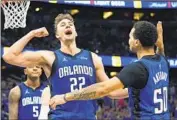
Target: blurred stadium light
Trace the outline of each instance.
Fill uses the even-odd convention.
[[[107,19],[113,15],[113,12],[111,11],[107,11],[109,12],[103,12],[103,19]]]
[[[38,7],[36,8],[35,9],[36,12],[40,11],[40,8]]]
[[[144,15],[144,13],[139,13],[135,12],[133,18],[135,20],[140,20]]]
[[[74,15],[80,12],[79,11],[78,9],[72,9],[70,12],[71,15]]]

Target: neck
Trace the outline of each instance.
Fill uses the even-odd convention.
[[[154,49],[152,48],[141,48],[141,51],[140,49],[137,53],[136,52],[138,59],[140,59],[144,56],[149,55],[154,55],[155,53]]]
[[[61,46],[60,50],[65,53],[73,55],[78,54],[76,53],[80,52],[80,50],[76,45],[75,41],[69,43],[65,43],[61,42]]]
[[[38,79],[34,81],[28,78],[27,79],[25,82],[25,84],[29,87],[33,88],[34,89],[40,86],[40,81],[38,77]]]

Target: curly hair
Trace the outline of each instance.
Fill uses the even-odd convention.
[[[133,36],[135,39],[139,39],[139,40],[143,47],[150,47],[154,46],[155,42],[156,44],[157,38],[158,36],[156,26],[151,23],[147,21],[139,21],[135,23],[133,27],[135,28],[135,30],[133,34]]]

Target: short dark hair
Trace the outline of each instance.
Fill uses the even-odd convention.
[[[133,34],[133,36],[135,39],[139,39],[139,40],[143,47],[150,47],[154,46],[157,40],[158,35],[157,32],[156,26],[151,23],[147,21],[139,21],[135,23],[134,26],[135,30]]]
[[[68,13],[64,14],[61,13],[60,15],[59,13],[55,19],[54,23],[55,33],[57,31],[57,27],[58,23],[64,19],[67,19],[73,22],[74,22],[74,21],[73,17],[69,14]]]

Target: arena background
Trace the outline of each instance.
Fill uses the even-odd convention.
[[[50,50],[54,50],[59,49],[60,45],[54,34],[54,18],[60,13],[70,13],[74,17],[75,21],[76,28],[78,33],[77,41],[78,47],[89,50],[95,52],[102,57],[106,72],[109,76],[113,76],[121,70],[123,66],[125,66],[130,63],[136,61],[136,56],[129,51],[128,42],[129,36],[129,32],[134,22],[140,20],[146,20],[150,21],[155,24],[159,21],[159,20],[163,22],[165,53],[167,57],[170,64],[170,90],[169,99],[171,115],[171,118],[177,119],[177,49],[177,0],[169,1],[171,0],[150,0],[152,1],[145,0],[141,0],[135,1],[131,0],[127,1],[119,1],[115,0],[113,1],[83,0],[78,1],[70,0],[42,0],[38,1],[31,1],[31,3],[27,15],[27,26],[24,28],[12,29],[3,29],[5,20],[4,15],[1,8],[1,56],[12,44],[31,30],[41,27],[45,26],[50,34],[48,37],[42,38],[37,38],[29,43],[26,49],[35,50],[40,50],[45,49]],[[1,119],[5,120],[8,119],[8,94],[10,89],[26,79],[23,73],[23,68],[12,66],[7,64],[1,59],[1,88],[2,92],[1,107],[2,108],[1,115]],[[120,119],[128,119],[130,114],[129,113],[127,105],[127,99],[123,100],[111,100],[105,97],[105,98],[99,100],[98,102],[100,106],[98,113],[98,119],[102,120],[105,119],[109,120]]]

